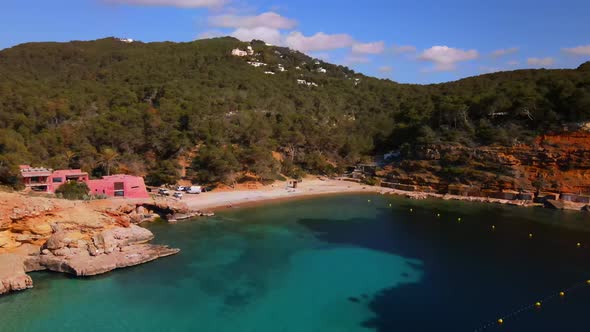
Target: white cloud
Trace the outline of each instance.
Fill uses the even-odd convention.
[[[223,15],[217,16],[213,16],[209,18],[209,25],[216,27],[229,28],[243,28],[250,29],[262,27],[277,29],[292,29],[297,25],[296,21],[282,16],[273,12],[267,12],[256,16]]]
[[[317,51],[330,50],[349,47],[354,44],[354,40],[350,35],[344,34],[327,34],[320,32],[308,37],[303,35],[301,32],[296,31],[290,33],[286,36],[284,41],[285,45],[293,49],[304,52],[311,51]]]
[[[352,64],[354,64],[367,63],[371,61],[368,57],[362,55],[358,55],[352,54],[345,58],[345,63],[349,65]]]
[[[569,54],[579,56],[590,56],[590,45],[581,45],[583,46],[579,46],[571,48],[563,48],[562,51]]]
[[[385,48],[385,45],[383,41],[378,41],[380,42],[364,43],[356,43],[352,45],[352,52],[356,54],[379,54],[383,52]]]
[[[280,31],[276,29],[265,27],[256,27],[254,28],[239,28],[232,32],[230,35],[242,41],[250,41],[254,39],[261,40],[268,43],[276,45],[282,45],[282,37]]]
[[[507,64],[511,66],[515,66],[519,65],[519,61],[515,60],[510,60],[512,61],[508,61]]]
[[[411,45],[397,45],[392,47],[395,54],[409,53],[413,53],[416,52],[416,47]]]
[[[230,0],[103,0],[111,3],[116,3],[132,5],[157,6],[182,7],[183,8],[205,8],[220,7],[227,3]]]
[[[493,51],[492,54],[493,57],[499,57],[511,54],[517,53],[519,50],[519,48],[515,47],[511,47],[513,48],[500,49]]]
[[[394,69],[390,66],[382,66],[378,68],[378,71],[381,73],[391,73],[393,70]]]
[[[433,46],[422,53],[419,57],[420,60],[427,61],[434,63],[434,71],[451,71],[456,69],[456,63],[477,59],[479,57],[479,53],[475,50],[465,50],[453,48],[446,46]]]
[[[527,59],[527,64],[531,66],[538,67],[548,67],[552,66],[555,62],[555,61],[552,57],[538,58],[533,57]]]

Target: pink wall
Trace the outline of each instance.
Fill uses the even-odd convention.
[[[89,179],[88,173],[83,172],[79,169],[61,170],[52,171],[51,169],[39,168],[32,169],[29,165],[22,165],[20,166],[25,186],[34,187],[49,193],[54,193],[57,188],[68,181],[84,182],[88,185],[91,195],[96,195],[103,194],[109,197],[144,198],[149,198],[143,178],[135,176],[118,174],[120,175],[105,176],[101,179],[93,180]],[[35,177],[35,181],[31,180]]]
[[[54,171],[48,179],[48,192],[54,193],[58,187],[67,182],[67,180],[74,180],[78,182],[87,182],[89,178],[87,172],[83,172],[79,169],[75,169],[71,170],[58,170]]]
[[[59,170],[54,171],[50,169],[42,168],[32,168],[28,165],[20,165],[21,172],[24,184],[29,187],[34,187],[45,192],[54,193],[57,188],[68,181],[87,182],[89,178],[88,173],[83,172],[79,169]]]
[[[142,198],[149,198],[149,194],[147,192],[143,178],[129,175],[113,175],[111,176],[106,176],[101,179],[95,180],[88,180],[87,184],[90,189],[91,195],[97,195],[104,194],[110,197]],[[122,183],[122,189],[118,190],[115,190],[115,183]]]

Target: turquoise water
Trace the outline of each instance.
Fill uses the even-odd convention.
[[[45,331],[49,330],[124,331],[372,331],[471,330],[480,329],[488,323],[589,277],[588,254],[588,215],[535,209],[430,200],[416,201],[378,195],[349,195],[317,198],[223,211],[213,218],[175,224],[158,223],[147,226],[156,234],[156,241],[183,249],[181,254],[139,266],[92,278],[80,279],[47,272],[33,273],[35,289],[0,298],[0,331]],[[527,330],[569,324],[567,330],[583,330],[584,311],[590,304],[590,293],[583,285],[568,292],[567,301],[547,300],[542,313],[529,310],[508,319],[502,329]]]

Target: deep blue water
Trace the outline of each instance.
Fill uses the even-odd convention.
[[[414,201],[389,196],[367,195],[346,195],[277,203],[257,207],[237,208],[221,212],[216,217],[171,225],[162,222],[147,226],[156,234],[156,241],[183,249],[181,254],[139,266],[92,278],[81,279],[45,272],[33,274],[35,289],[0,298],[0,331],[237,331],[472,331],[476,330],[537,331],[589,331],[590,286],[584,282],[590,278],[590,216],[582,213],[434,200]],[[543,301],[540,310],[531,306],[537,301]],[[499,327],[495,320],[504,317],[505,323]],[[567,292],[565,298],[557,295],[562,290]]]

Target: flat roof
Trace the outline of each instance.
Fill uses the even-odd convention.
[[[36,172],[32,172],[22,173],[22,176],[25,177],[32,177],[47,176],[47,177],[51,175],[52,173],[48,171],[38,171]]]

